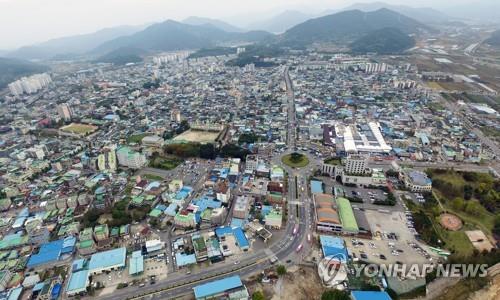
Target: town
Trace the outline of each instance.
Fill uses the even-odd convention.
[[[280,299],[320,299],[321,293],[334,290],[349,294],[352,299],[399,299],[440,294],[442,287],[433,286],[429,277],[354,277],[355,266],[365,261],[377,264],[438,264],[475,255],[478,261],[498,261],[500,163],[498,97],[499,84],[485,75],[470,75],[463,68],[480,72],[486,58],[475,56],[473,68],[463,59],[475,55],[476,48],[452,46],[446,31],[425,39],[407,55],[348,54],[341,51],[292,51],[265,58],[266,68],[252,62],[239,67],[230,63],[252,48],[241,44],[232,54],[203,55],[195,51],[171,51],[149,55],[141,62],[118,64],[85,61],[53,62],[51,70],[14,80],[1,92],[0,143],[0,299],[271,299],[281,285]]]

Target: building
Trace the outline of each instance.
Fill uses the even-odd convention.
[[[346,160],[344,171],[345,173],[353,175],[359,175],[369,173],[369,171],[366,157],[359,155],[350,155]]]
[[[319,231],[333,232],[338,233],[342,232],[343,227],[338,214],[333,196],[328,194],[319,193],[317,194],[313,194],[315,209],[316,229]]]
[[[136,251],[132,252],[131,256],[129,259],[129,275],[134,276],[143,274],[144,270],[144,258],[139,249],[138,251]]]
[[[383,291],[351,291],[351,298],[354,300],[391,300],[391,298],[387,292]]]
[[[264,220],[266,226],[276,229],[281,229],[283,216],[282,213],[282,208],[280,207],[274,207],[265,215]]]
[[[154,240],[150,240],[146,241],[145,245],[147,253],[149,254],[161,251],[165,247],[165,243],[158,239]]]
[[[182,119],[180,110],[176,109],[171,110],[170,119],[173,123],[174,122],[180,123]]]
[[[73,111],[71,107],[66,103],[64,103],[57,106],[57,111],[59,115],[63,120],[67,121],[71,121],[71,120],[73,116]]]
[[[246,300],[250,298],[248,291],[241,281],[240,276],[233,276],[210,282],[194,287],[193,289],[196,300],[215,299],[223,299]]]
[[[248,174],[253,174],[257,168],[257,167],[259,164],[259,157],[256,155],[247,155],[246,159],[245,170],[244,172]]]
[[[12,276],[11,272],[7,270],[4,270],[0,271],[0,291],[4,291],[7,288]]]
[[[8,85],[10,91],[14,96],[18,96],[24,94],[33,94],[47,86],[52,82],[50,75],[46,73],[37,74],[27,77],[23,77],[20,79],[13,82]]]
[[[245,196],[238,196],[234,202],[233,215],[234,218],[245,219],[243,220],[247,219],[250,208],[250,201],[249,197]]]
[[[127,248],[124,247],[96,253],[91,256],[88,266],[89,274],[93,275],[102,273],[106,271],[117,270],[125,268],[126,262],[126,249]]]
[[[334,127],[336,139],[335,139],[337,155],[342,155],[362,153],[388,153],[393,149],[385,141],[380,129],[380,124],[376,122],[370,122],[367,124],[363,124],[345,125],[337,122]]]
[[[115,146],[111,146],[109,147],[104,147],[101,154],[98,156],[97,163],[98,170],[103,171],[107,171],[112,172],[116,171],[117,167],[116,147]]]
[[[404,182],[406,188],[413,192],[432,192],[432,181],[424,172],[413,170],[404,170],[399,173],[399,179]]]
[[[147,164],[147,161],[145,155],[141,153],[134,151],[130,148],[126,146],[121,146],[116,152],[117,156],[119,165],[127,167],[133,169],[139,169],[143,167]]]
[[[350,203],[348,199],[341,197],[337,197],[336,202],[339,213],[340,219],[342,226],[342,232],[345,234],[358,234],[359,230],[353,211]]]

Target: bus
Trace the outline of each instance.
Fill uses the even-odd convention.
[[[301,244],[296,248],[296,252],[300,252],[302,249],[303,245]]]
[[[298,232],[299,228],[299,224],[295,224],[293,231],[293,235],[296,235]]]

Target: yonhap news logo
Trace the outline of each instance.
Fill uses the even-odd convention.
[[[341,253],[337,254],[331,255],[324,258],[318,263],[318,275],[322,280],[324,284],[328,286],[332,286],[340,283],[346,280],[347,276],[345,261],[346,263],[346,256]]]
[[[346,263],[346,257],[342,254],[338,254],[326,257],[319,262],[318,267],[318,272],[319,276],[323,281],[325,285],[332,286],[341,283],[346,280],[349,274],[356,277],[379,277],[383,276],[388,277],[423,278],[429,273],[436,272],[436,277],[463,278],[486,277],[488,265],[484,264],[392,264],[356,263],[348,266]]]

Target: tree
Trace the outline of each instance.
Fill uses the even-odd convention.
[[[324,291],[321,297],[321,300],[349,300],[350,298],[348,293],[347,292],[334,289],[330,290]]]
[[[286,267],[283,265],[278,265],[277,268],[277,274],[280,276],[282,276],[286,274],[287,272]]]
[[[290,156],[290,161],[294,163],[298,163],[299,162],[303,159],[303,155],[299,153],[295,152],[293,152]]]
[[[264,295],[262,291],[256,291],[252,296],[252,300],[263,300],[265,299]]]
[[[201,159],[202,158],[209,159],[214,159],[216,156],[216,152],[215,148],[213,144],[209,143],[210,144],[206,144],[200,145],[200,150],[199,150]]]

